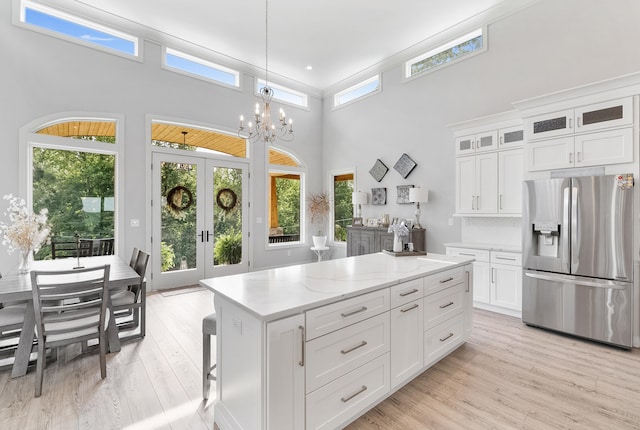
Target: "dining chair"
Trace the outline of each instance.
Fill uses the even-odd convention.
[[[135,338],[144,338],[146,334],[146,282],[145,275],[150,256],[151,255],[134,247],[130,265],[134,262],[134,257],[137,250],[137,256],[135,262],[132,266],[140,277],[140,283],[128,286],[125,290],[119,289],[110,294],[112,315],[116,318],[119,333],[132,331],[138,329],[136,333],[131,334],[120,337],[121,340],[127,340]]]
[[[46,364],[46,348],[56,348],[76,343],[83,343],[92,339],[98,339],[101,375],[103,380],[106,376],[106,342],[107,284],[109,277],[110,265],[62,271],[32,271],[31,276],[38,345],[38,355],[36,369],[35,397],[40,397],[42,390],[43,375]]]
[[[93,240],[89,239],[80,239],[77,244],[75,239],[67,240],[54,240],[51,241],[51,247],[52,259],[75,257],[79,256],[84,257],[93,256],[93,246],[94,248]]]
[[[8,303],[0,304],[0,358],[4,359],[10,357],[15,357],[27,306],[26,302],[20,302],[18,303]]]

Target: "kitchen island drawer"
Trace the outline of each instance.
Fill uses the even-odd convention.
[[[389,288],[385,288],[380,290],[369,293],[307,311],[306,314],[306,339],[310,340],[379,314],[390,310],[390,297]]]
[[[463,268],[456,268],[425,277],[424,280],[424,295],[427,296],[465,281],[465,277]]]
[[[390,324],[389,313],[387,312],[340,330],[312,340],[305,344],[307,361],[306,366],[306,392],[309,393],[351,371],[374,358],[390,351]]]
[[[431,295],[424,298],[424,329],[427,330],[450,318],[454,315],[462,311],[464,296],[465,284],[459,284],[455,286]]]
[[[456,348],[464,342],[464,321],[463,314],[461,313],[428,330],[424,334],[424,362],[425,368],[430,366]]]
[[[420,278],[401,283],[390,288],[391,309],[405,304],[422,297],[423,295],[423,278]]]
[[[342,428],[345,424],[361,414],[386,397],[390,389],[390,361],[389,354],[385,354],[358,368],[341,378],[311,393],[306,396],[306,430]]]

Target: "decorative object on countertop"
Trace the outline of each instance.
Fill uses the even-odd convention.
[[[369,171],[369,172],[377,182],[380,182],[389,170],[387,166],[379,159],[377,159],[373,166]]]
[[[373,188],[371,189],[372,193],[372,205],[386,205],[387,195],[387,193],[386,188]]]
[[[412,251],[404,251],[396,252],[389,250],[382,250],[382,253],[393,256],[397,257],[406,256],[414,256],[427,255],[426,251],[420,251],[416,250]]]
[[[397,186],[397,203],[400,204],[407,204],[411,203],[409,200],[409,190],[415,186],[413,185],[401,185]]]
[[[9,202],[8,210],[3,214],[9,218],[10,224],[0,222],[0,231],[3,235],[3,245],[8,245],[8,252],[11,253],[15,250],[19,250],[21,259],[19,269],[19,273],[27,273],[30,269],[33,258],[33,253],[38,251],[49,236],[50,230],[47,216],[48,212],[47,208],[41,209],[37,215],[26,207],[26,201],[10,194],[3,197]]]
[[[425,203],[429,201],[429,189],[425,188],[416,187],[409,190],[409,202],[416,203],[415,218],[414,228],[422,228],[420,224],[420,218],[421,212],[420,207],[420,203],[423,202]]]
[[[352,226],[355,227],[362,227],[363,225],[363,218],[361,217],[353,217],[352,222]]]
[[[362,214],[361,205],[364,204],[366,205],[368,201],[368,197],[366,193],[364,192],[358,191],[352,193],[352,204],[357,205],[355,209],[356,217],[362,217]]]
[[[390,214],[383,214],[382,217],[381,222],[381,226],[384,227],[388,227],[390,223]]]
[[[409,175],[417,165],[414,160],[413,160],[404,152],[395,164],[394,168],[403,178],[407,178]]]
[[[307,195],[307,209],[310,216],[310,223],[317,227],[316,231],[316,235],[312,236],[314,247],[321,248],[326,245],[326,236],[324,232],[325,221],[328,217],[330,209],[330,198],[326,192],[321,192],[319,193]]]
[[[401,223],[396,223],[389,226],[388,231],[390,233],[394,233],[393,248],[393,252],[403,252],[402,237],[409,235],[409,230],[406,226],[404,221],[399,222]]]

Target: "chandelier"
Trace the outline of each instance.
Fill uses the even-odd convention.
[[[265,3],[265,84],[260,90],[260,99],[255,106],[254,119],[255,123],[250,120],[245,127],[243,114],[240,117],[240,125],[238,131],[239,136],[246,131],[248,137],[253,143],[261,140],[267,143],[273,143],[278,138],[283,141],[292,141],[294,137],[293,132],[293,120],[286,117],[285,111],[280,107],[277,121],[273,121],[271,114],[271,103],[274,91],[269,85],[268,74],[268,0]]]

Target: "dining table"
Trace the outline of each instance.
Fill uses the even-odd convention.
[[[32,350],[35,328],[35,317],[31,279],[31,273],[20,273],[16,272],[4,274],[0,279],[0,303],[26,301],[27,305],[21,333],[12,368],[11,378],[22,376],[26,374]],[[108,284],[109,289],[133,285],[140,282],[140,276],[128,263],[118,256],[114,255],[100,256],[34,261],[30,270],[41,271],[62,271],[82,267],[92,267],[110,265],[110,271]],[[116,352],[120,350],[120,343],[115,318],[109,317],[107,332],[108,352]],[[107,305],[110,306],[109,296]]]

